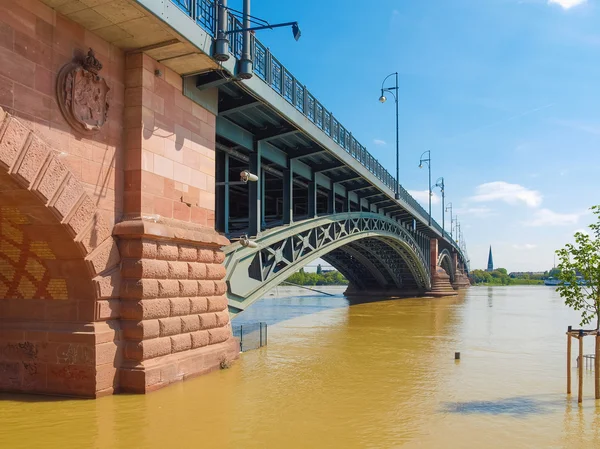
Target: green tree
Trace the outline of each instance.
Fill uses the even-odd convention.
[[[561,282],[557,288],[566,305],[581,313],[581,326],[593,324],[597,332],[600,328],[600,204],[590,208],[596,217],[597,222],[589,226],[592,231],[592,236],[582,232],[574,233],[575,244],[570,243],[556,252],[559,259],[559,271],[558,278]],[[600,400],[600,348],[599,341],[596,337],[595,360],[595,398]]]
[[[320,264],[317,265],[316,273],[319,275],[323,274],[322,273],[322,268]]]

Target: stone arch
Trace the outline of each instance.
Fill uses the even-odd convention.
[[[0,267],[0,318],[41,321],[90,322],[116,317],[119,276],[119,252],[113,237],[111,226],[99,212],[94,202],[86,192],[83,185],[60,159],[60,152],[52,148],[18,120],[0,108]]]
[[[439,253],[438,259],[437,266],[443,268],[446,273],[450,278],[450,282],[454,283],[456,274],[453,264],[453,259],[451,254],[446,248]]]

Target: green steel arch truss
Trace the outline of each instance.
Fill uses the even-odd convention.
[[[293,273],[317,258],[323,258],[343,273],[349,280],[353,289],[360,291],[381,290],[397,291],[407,289],[424,292],[431,289],[431,280],[429,264],[429,241],[419,242],[413,237],[411,229],[384,215],[365,212],[354,212],[319,217],[271,229],[256,237],[257,248],[245,247],[238,242],[224,248],[226,256],[224,264],[227,270],[228,298],[231,313],[239,313],[269,290],[284,281]]]

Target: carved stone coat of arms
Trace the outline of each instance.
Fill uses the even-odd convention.
[[[95,57],[94,52],[91,48],[83,61],[69,63],[62,68],[57,78],[57,91],[58,103],[62,113],[69,124],[80,133],[89,135],[98,132],[107,120],[109,105],[108,100],[109,88],[104,78],[98,74],[103,66]]]

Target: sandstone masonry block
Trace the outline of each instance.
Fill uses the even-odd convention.
[[[176,280],[168,279],[163,280],[157,280],[159,289],[158,293],[159,297],[165,298],[172,297],[176,297],[180,296],[179,293],[180,289],[179,288],[179,282]]]
[[[43,164],[50,150],[49,146],[40,139],[35,136],[31,141],[31,142],[23,159],[16,173],[29,184],[33,182],[39,170]]]
[[[179,253],[178,258],[181,261],[190,261],[188,262],[196,261],[197,257],[197,249],[195,246],[179,244],[178,249]]]
[[[188,279],[188,265],[186,262],[174,261],[168,261],[168,277],[171,279]]]
[[[215,288],[214,281],[210,281],[206,280],[207,281],[200,280],[202,281],[197,281],[198,283],[198,295],[207,296],[213,296],[215,293]]]
[[[213,250],[209,249],[198,249],[197,254],[197,259],[195,259],[199,262],[206,263],[212,263],[214,259],[214,254]]]
[[[229,312],[227,311],[222,311],[216,313],[217,326],[221,327],[225,326],[230,323]]]
[[[195,332],[194,331],[191,335],[192,341],[192,347],[195,348],[206,346],[209,344],[209,335],[207,330],[203,330]]]
[[[170,312],[170,316],[179,316],[188,315],[190,312],[190,303],[189,298],[172,298],[169,299],[171,307]]]
[[[192,348],[191,335],[188,333],[182,334],[171,337],[171,349],[172,353],[180,352],[183,351],[188,350]]]
[[[198,295],[198,282],[194,280],[179,280],[179,296],[186,297],[194,297]]]
[[[220,328],[212,329],[208,330],[209,336],[209,344],[215,344],[223,342],[227,340],[231,335],[231,330],[227,327],[222,327]]]
[[[208,264],[206,265],[207,273],[207,279],[216,280],[220,280],[224,279],[226,275],[226,271],[225,266],[218,264]]]
[[[29,130],[15,119],[9,118],[4,134],[2,136],[2,125],[0,122],[0,161],[5,167],[9,168],[15,161],[20,151],[23,147],[29,135]]]
[[[217,317],[215,313],[206,313],[199,315],[200,325],[201,330],[210,329],[217,327]]]
[[[216,296],[214,297],[208,297],[208,311],[213,312],[219,312],[227,309],[228,305],[227,297],[223,296]]]
[[[146,299],[157,298],[159,295],[159,281],[155,279],[126,279],[121,281],[121,295],[122,299]],[[166,282],[161,280],[160,282]],[[165,296],[161,295],[159,296],[163,297]]]
[[[164,260],[177,260],[179,251],[177,245],[173,243],[165,242],[158,242],[158,251],[157,258]]]
[[[144,340],[159,337],[160,333],[159,319],[149,319],[151,320],[137,321],[133,321],[123,320],[121,323],[122,334],[125,340]]]
[[[177,317],[170,317],[159,320],[160,326],[160,333],[161,337],[173,335],[181,333],[182,325],[181,318]]]
[[[195,262],[187,262],[188,270],[188,278],[191,279],[201,280],[206,279],[206,272],[207,274],[206,265],[207,264]]]
[[[170,303],[168,299],[164,298],[158,299],[149,299],[134,301],[125,300],[121,302],[121,316],[123,319],[138,320],[143,320],[170,317]]]
[[[207,312],[208,310],[207,299],[206,297],[196,297],[192,298],[189,298],[190,304],[190,313],[194,314],[198,314]]]
[[[224,262],[225,258],[225,254],[223,251],[219,250],[214,250],[214,263],[221,264]]]
[[[219,281],[214,281],[214,287],[215,295],[224,295],[227,291],[227,286],[226,281],[223,280]]]
[[[186,333],[198,331],[200,328],[200,324],[198,315],[187,315],[189,316],[185,316],[181,317],[182,325],[182,332]]]

